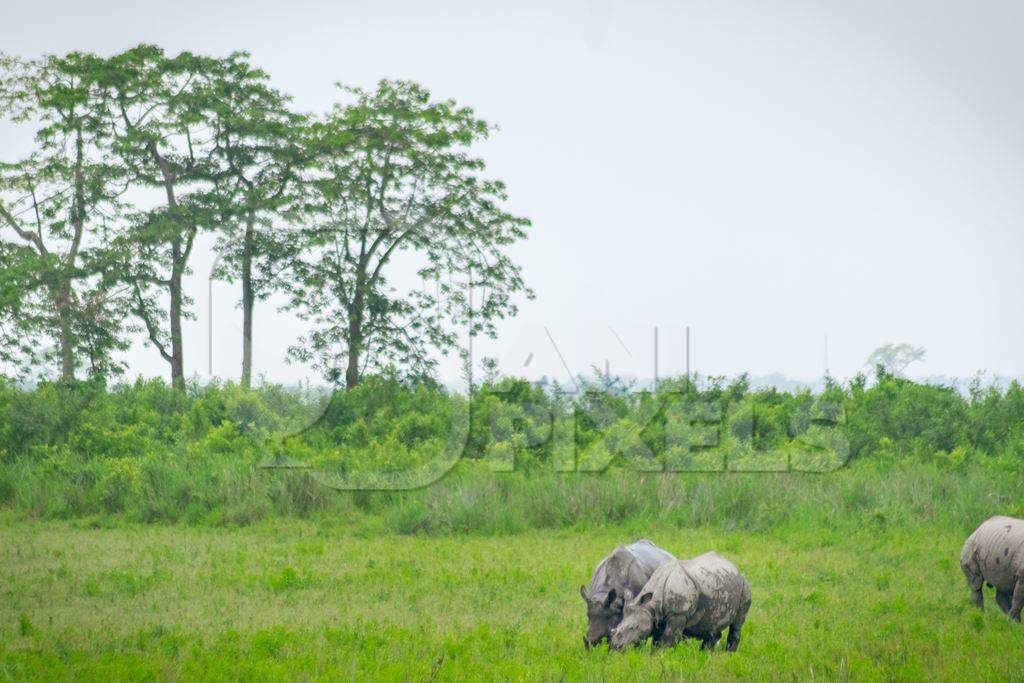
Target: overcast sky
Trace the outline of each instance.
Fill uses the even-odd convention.
[[[609,362],[612,370],[648,377],[653,371],[653,326],[660,326],[660,374],[682,371],[684,326],[692,326],[692,365],[701,373],[776,372],[809,380],[823,375],[825,335],[832,374],[843,378],[860,370],[871,350],[884,343],[905,341],[928,348],[928,359],[910,374],[1024,373],[1024,40],[1024,2],[865,1],[556,3],[405,2],[180,1],[159,3],[76,1],[4,2],[0,50],[27,56],[80,49],[108,54],[142,42],[215,54],[244,48],[305,111],[325,110],[335,99],[332,82],[369,86],[383,77],[416,79],[440,96],[470,105],[501,129],[480,150],[492,175],[508,182],[511,210],[534,220],[529,240],[514,250],[537,297],[502,327],[498,342],[478,342],[476,352],[498,357],[507,373],[566,377],[545,327],[574,371]],[[266,304],[257,310],[256,370],[277,381],[313,376],[307,369],[284,364],[284,352],[301,327]],[[241,341],[235,288],[218,284],[214,291],[214,374],[237,377]],[[197,321],[187,327],[186,371],[207,375],[207,276],[213,257],[205,242],[193,258]],[[129,356],[132,374],[167,374],[167,367],[153,349],[138,347]],[[0,155],[6,160],[27,150],[25,133],[0,127]],[[446,379],[458,377],[454,362],[442,366]]]

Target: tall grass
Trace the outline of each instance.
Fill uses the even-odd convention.
[[[272,516],[334,518],[348,523],[406,534],[441,535],[472,533],[493,535],[540,529],[618,525],[672,524],[676,526],[758,531],[795,526],[806,528],[912,528],[924,525],[966,531],[993,513],[1024,515],[1024,472],[1003,472],[978,464],[950,465],[908,462],[898,466],[859,462],[839,471],[823,474],[726,474],[640,473],[616,468],[602,474],[561,474],[545,471],[493,473],[475,462],[464,463],[437,484],[407,492],[341,492],[325,487],[306,470],[260,470],[240,464],[207,463],[199,466],[169,459],[147,464],[132,482],[114,484],[77,472],[72,475],[19,462],[0,470],[0,486],[8,506],[28,517],[51,518],[93,517],[141,522],[244,525]]]

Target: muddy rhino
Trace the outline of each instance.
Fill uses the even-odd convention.
[[[751,604],[751,593],[746,577],[730,562],[712,551],[692,559],[669,562],[657,569],[636,597],[627,602],[622,621],[611,633],[611,644],[614,649],[622,649],[651,637],[657,646],[671,647],[684,637],[700,638],[704,649],[713,650],[725,628],[730,628],[727,643],[728,651],[735,651],[739,645],[741,630]]]
[[[593,573],[589,588],[581,586],[580,592],[587,605],[588,629],[583,641],[586,647],[595,646],[608,637],[611,631],[621,620],[625,594],[634,594],[642,588],[655,570],[666,562],[675,560],[674,556],[648,540],[643,539],[626,546],[620,546],[600,562]]]
[[[995,599],[1000,608],[1013,620],[1020,621],[1022,608],[1024,604],[1024,520],[1003,516],[994,516],[983,523],[966,540],[961,555],[961,566],[975,605],[982,609],[984,604],[982,587],[985,582],[996,590]]]

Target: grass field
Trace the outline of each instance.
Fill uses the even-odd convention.
[[[973,610],[957,562],[963,535],[942,528],[902,530],[870,521],[840,530],[791,526],[758,533],[631,524],[584,529],[536,530],[502,536],[454,535],[428,538],[376,532],[356,521],[276,519],[241,528],[177,526],[26,521],[7,514],[0,518],[0,676],[15,679],[243,678],[371,679],[553,679],[640,680],[696,677],[717,680],[745,677],[792,680],[1024,680],[1024,629],[1007,621],[990,600],[985,614]],[[615,545],[645,535],[682,556],[715,549],[734,560],[750,579],[754,600],[739,653],[704,654],[688,642],[671,651],[585,652],[580,645],[586,619],[578,590],[598,560]]]

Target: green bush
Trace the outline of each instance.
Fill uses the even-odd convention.
[[[405,533],[493,532],[664,517],[687,523],[758,527],[778,525],[811,512],[836,520],[852,509],[869,509],[879,524],[893,523],[911,508],[924,515],[942,515],[943,486],[976,487],[980,507],[1011,504],[1010,485],[1020,485],[1024,448],[1024,391],[1017,382],[1005,389],[973,387],[969,395],[880,373],[872,383],[862,376],[845,386],[830,385],[822,395],[750,389],[746,379],[705,381],[700,389],[681,380],[663,382],[660,396],[630,392],[620,383],[600,377],[574,399],[519,379],[501,379],[478,388],[469,403],[470,429],[461,465],[438,485],[407,493],[339,493],[319,483],[315,471],[352,472],[402,471],[425,464],[441,452],[466,398],[429,383],[409,385],[373,376],[356,389],[326,397],[269,386],[246,391],[233,384],[194,385],[180,393],[158,379],[106,387],[99,383],[42,384],[31,390],[0,382],[0,504],[33,516],[57,518],[117,514],[136,521],[243,524],[274,514],[301,516],[317,514],[380,515],[385,524]],[[855,477],[841,472],[808,476],[652,474],[637,472],[663,468],[759,470],[821,464],[797,444],[809,438],[846,442]],[[690,449],[711,434],[716,450]],[[917,502],[909,506],[893,499],[896,490]],[[679,421],[679,411],[709,420]],[[916,485],[900,472],[923,478]],[[553,432],[568,440],[559,446]]]

